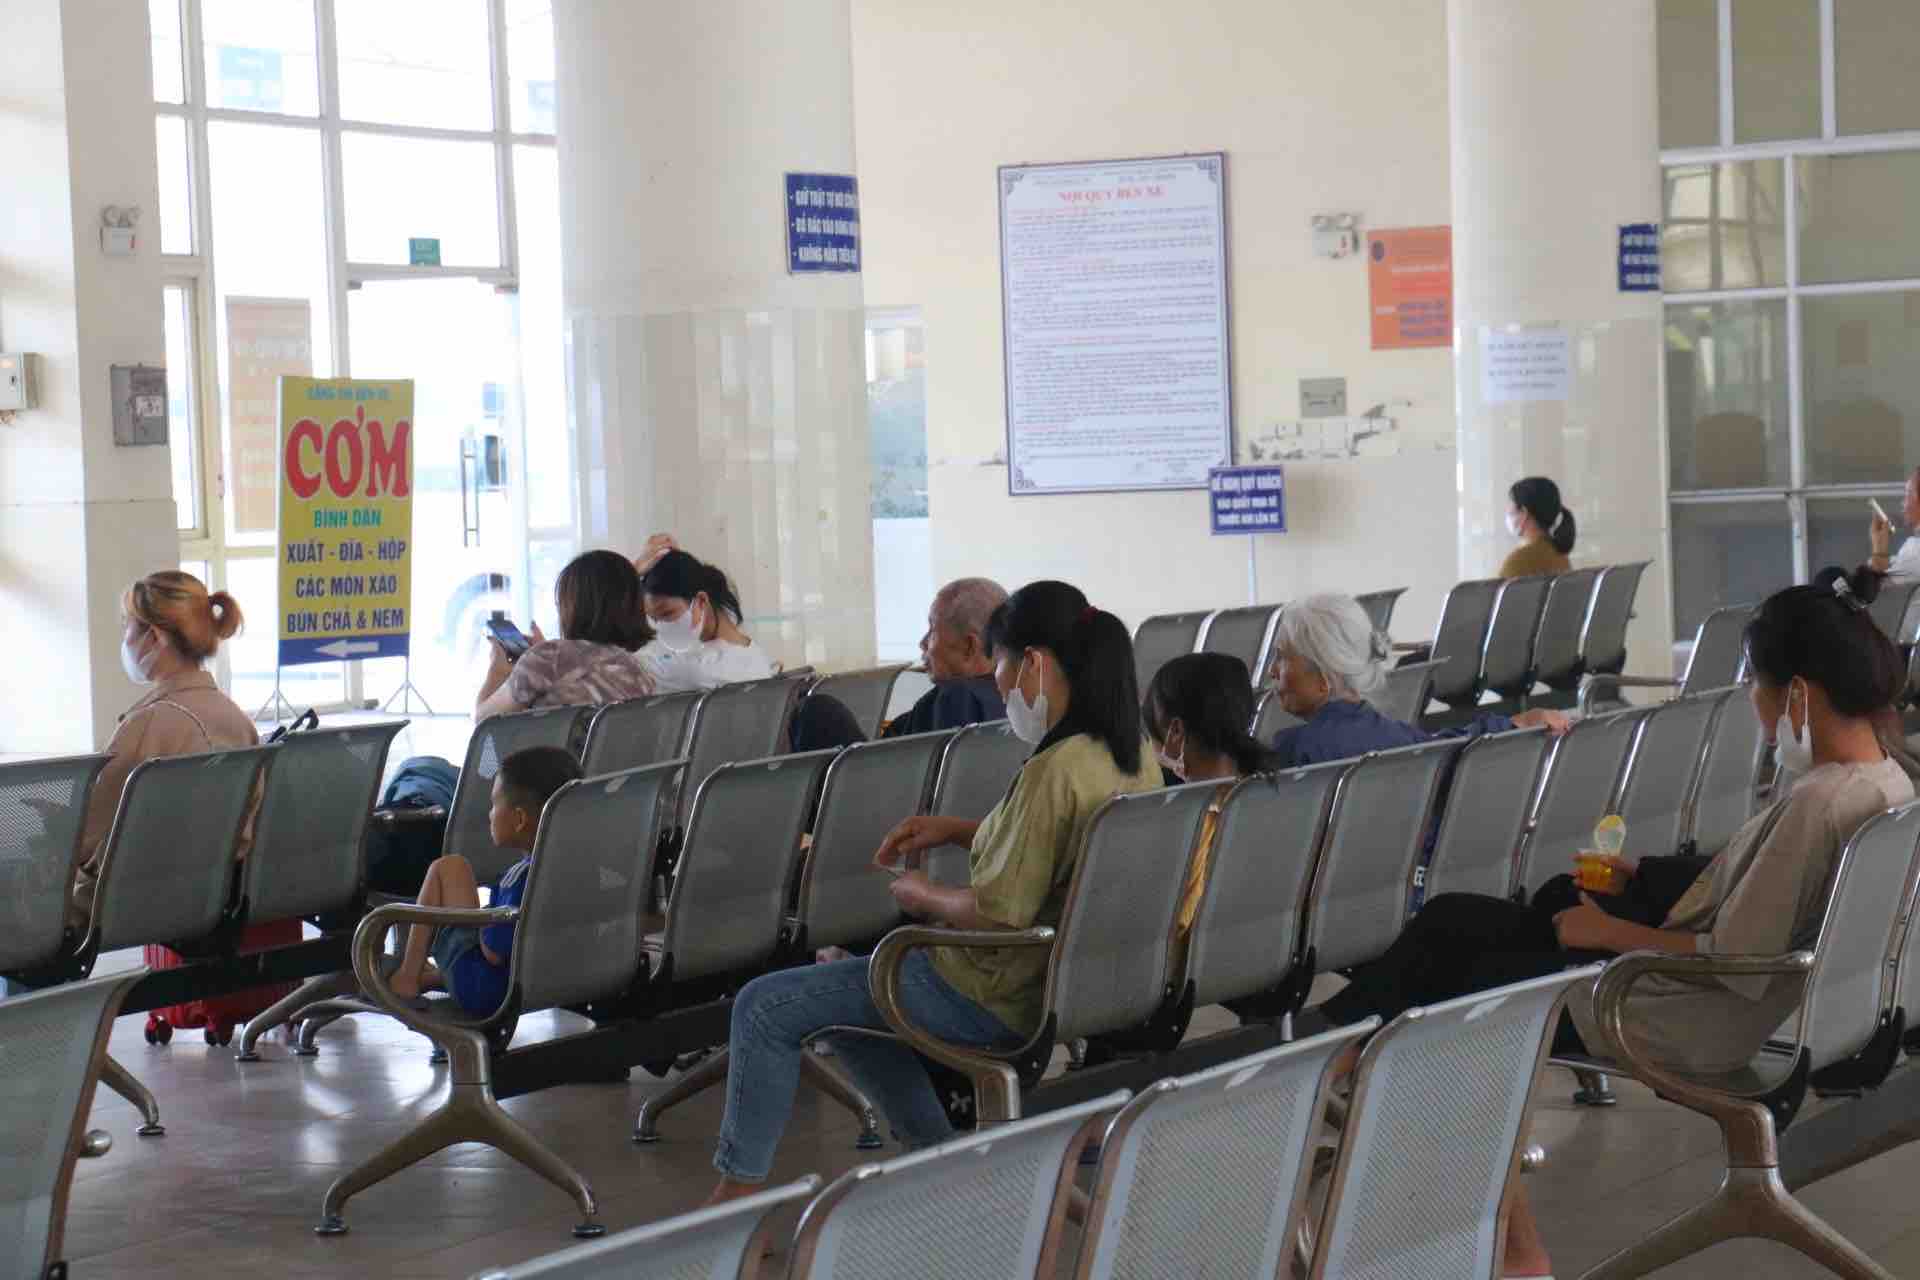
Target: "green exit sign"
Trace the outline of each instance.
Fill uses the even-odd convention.
[[[441,266],[441,241],[437,238],[409,238],[409,264],[417,266]]]

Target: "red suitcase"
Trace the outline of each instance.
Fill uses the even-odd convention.
[[[260,986],[222,996],[153,1010],[147,1015],[146,1036],[148,1043],[166,1044],[171,1039],[174,1028],[203,1028],[207,1044],[230,1044],[235,1028],[294,990],[297,983],[284,983]],[[300,942],[303,934],[298,918],[250,926],[242,934],[241,951],[256,951]],[[185,961],[175,952],[163,946],[149,944],[144,949],[145,964],[154,969],[178,968]]]

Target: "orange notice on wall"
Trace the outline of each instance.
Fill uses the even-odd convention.
[[[1370,231],[1368,241],[1372,350],[1384,350],[1451,346],[1453,324],[1452,305],[1451,229],[1447,226]]]

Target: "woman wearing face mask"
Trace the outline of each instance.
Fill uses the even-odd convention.
[[[1616,894],[1578,894],[1561,878],[1543,888],[1530,905],[1467,894],[1443,894],[1426,903],[1383,958],[1354,970],[1349,986],[1299,1020],[1301,1034],[1490,988],[1633,951],[1776,955],[1811,944],[1822,916],[1836,856],[1870,816],[1914,799],[1913,782],[1881,748],[1874,725],[1904,682],[1899,654],[1867,614],[1878,578],[1828,568],[1810,585],[1785,589],[1766,600],[1746,630],[1746,650],[1754,678],[1752,704],[1785,767],[1800,776],[1797,785],[1744,825],[1711,861],[1658,857],[1616,859]],[[1800,1002],[1803,983],[1797,976],[1728,978],[1699,982],[1659,975],[1639,982],[1625,1008],[1626,1031],[1653,1060],[1685,1071],[1714,1072],[1742,1069]],[[1523,1200],[1516,1206],[1507,1253],[1509,1276],[1547,1276],[1551,1268]],[[1601,1043],[1591,999],[1575,994],[1555,1047],[1565,1053]]]
[[[1509,553],[1501,565],[1499,577],[1506,579],[1529,576],[1564,574],[1572,567],[1568,558],[1576,539],[1576,522],[1573,513],[1563,505],[1559,489],[1553,480],[1545,477],[1529,477],[1516,482],[1510,489],[1510,507],[1506,515],[1507,530],[1514,538],[1522,540],[1522,544]]]
[[[742,606],[725,573],[672,546],[662,535],[649,543],[649,556],[641,560],[643,604],[656,638],[640,652],[652,671],[656,693],[709,689],[729,683],[762,679],[775,673],[774,661],[741,630]]]
[[[225,592],[210,593],[198,578],[180,571],[161,571],[136,581],[122,598],[121,664],[132,683],[150,688],[123,716],[105,751],[111,757],[92,791],[77,851],[72,911],[78,923],[90,915],[99,853],[110,830],[127,779],[135,767],[149,759],[258,745],[259,738],[250,717],[219,689],[204,667],[222,641],[239,632],[243,616],[237,603]]]
[[[1091,607],[1082,592],[1062,582],[1037,582],[1018,591],[991,616],[986,636],[1012,731],[1035,749],[998,805],[981,821],[910,817],[889,834],[874,857],[878,870],[895,875],[892,893],[907,915],[978,931],[1058,924],[1079,844],[1095,812],[1114,795],[1148,791],[1160,785],[1159,767],[1143,739],[1130,636],[1119,618]],[[726,1111],[714,1163],[722,1176],[711,1203],[749,1194],[766,1178],[793,1105],[803,1043],[829,1026],[886,1027],[870,996],[866,960],[857,958],[773,973],[746,984],[733,1004]],[[1013,1047],[1036,1028],[1050,952],[1041,947],[923,949],[908,956],[901,973],[902,1000],[914,1021],[953,1043]],[[897,1042],[844,1035],[834,1040],[837,1057],[910,1148],[927,1146],[952,1136],[948,1119],[917,1056]],[[903,857],[949,844],[970,848],[971,884],[964,889],[936,886],[920,870],[900,871]]]

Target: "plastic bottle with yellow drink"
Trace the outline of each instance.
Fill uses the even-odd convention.
[[[1577,854],[1575,878],[1580,888],[1585,892],[1610,894],[1619,892],[1624,886],[1620,882],[1625,878],[1613,863],[1624,846],[1626,829],[1623,819],[1617,814],[1609,814],[1600,820],[1593,832],[1594,850],[1584,850]]]

